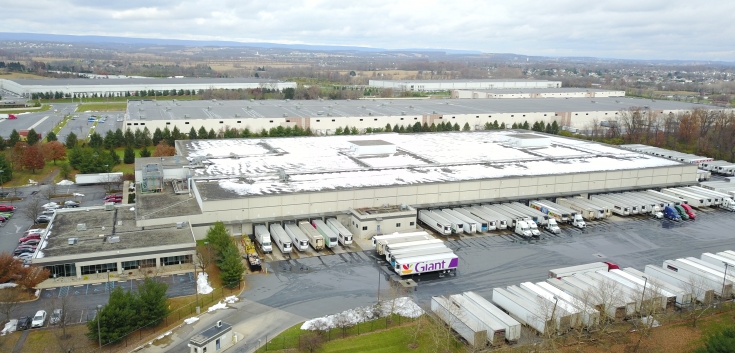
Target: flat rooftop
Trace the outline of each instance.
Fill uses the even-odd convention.
[[[118,250],[153,247],[154,246],[177,245],[195,242],[190,228],[177,229],[175,225],[155,227],[148,227],[144,230],[135,225],[135,212],[126,207],[116,207],[114,211],[107,211],[101,208],[82,208],[68,211],[64,210],[58,211],[54,217],[48,239],[37,255],[37,258],[83,254],[91,254]],[[109,242],[110,236],[119,236],[120,242]],[[86,230],[77,231],[77,224],[86,224]],[[78,238],[77,243],[73,245],[68,244],[69,238]]]
[[[138,219],[151,219],[190,215],[201,214],[202,212],[196,199],[186,194],[176,194],[173,189],[171,182],[164,182],[163,192],[157,193],[142,193],[140,187],[136,188],[136,203]],[[183,165],[187,165],[186,159]]]
[[[380,139],[396,146],[396,153],[378,156],[362,156],[351,154],[349,145],[358,139],[354,136],[342,136],[208,140],[177,140],[177,152],[190,163],[200,197],[214,200],[246,196],[353,189],[358,188],[488,179],[522,176],[533,176],[630,169],[682,165],[678,162],[593,142],[537,133],[521,132],[528,138],[542,137],[551,139],[549,147],[526,149],[512,146],[505,142],[520,131],[507,130],[454,133],[406,134],[387,133],[379,135]],[[287,180],[282,180],[280,169],[288,175]],[[376,136],[363,136],[366,141],[375,140]]]
[[[233,119],[281,118],[285,117],[318,118],[337,117],[398,116],[404,115],[417,116],[436,114],[447,116],[454,114],[474,114],[481,115],[497,113],[537,113],[619,111],[635,107],[648,107],[653,110],[669,111],[674,110],[690,110],[696,108],[723,109],[717,106],[671,101],[620,97],[600,98],[536,99],[435,99],[355,100],[300,100],[296,101],[276,100],[256,100],[214,101],[210,100],[188,101],[163,101],[141,100],[129,101],[127,109],[127,120],[129,121],[150,120]]]
[[[207,84],[260,83],[269,83],[280,82],[276,80],[253,78],[140,78],[118,79],[100,79],[78,78],[62,78],[58,79],[6,79],[25,86],[63,86],[86,85],[94,85],[101,86],[108,85],[113,86],[136,85],[147,85],[198,84]]]
[[[381,82],[391,82],[402,83],[406,82],[415,83],[456,83],[479,82],[544,82],[561,82],[556,80],[550,80],[528,79],[465,79],[433,80],[429,79],[425,80],[389,80],[375,79],[371,79],[368,81]]]

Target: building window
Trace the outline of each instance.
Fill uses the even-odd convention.
[[[319,118],[318,120],[317,118],[316,122],[320,122]]]
[[[374,121],[378,121],[378,119],[376,118],[374,118]]]
[[[221,348],[221,339],[218,338],[216,341],[216,350],[220,350]]]
[[[544,114],[544,116],[547,116],[547,114]]]
[[[140,125],[138,123],[134,123],[134,126]]]
[[[527,115],[524,114],[521,116],[525,117]]]
[[[145,125],[145,123],[140,123],[141,126]]]
[[[363,119],[359,119],[359,121],[363,121]]]
[[[455,119],[455,116],[453,116],[452,119]]]
[[[396,227],[401,227],[401,223],[396,223]]]
[[[415,224],[415,222],[410,222],[410,226],[414,226]]]
[[[207,351],[207,347],[203,347],[202,350],[203,353],[206,353]]]
[[[268,121],[271,123],[273,123],[273,120]]]
[[[489,115],[487,116],[490,118],[493,116]]]
[[[170,122],[166,122],[166,125],[170,125],[171,123]]]
[[[579,114],[577,113],[575,113],[575,116]]]
[[[291,121],[287,119],[286,122],[290,122]],[[238,122],[239,122],[239,121],[238,120]]]
[[[400,118],[400,120],[404,120],[404,118]]]
[[[136,261],[127,261],[121,262],[122,269],[125,270],[138,269],[140,262],[139,260],[134,260]]]
[[[479,118],[479,116],[476,116],[476,118]]]
[[[191,255],[184,255],[182,256],[176,256],[164,257],[160,258],[161,265],[164,266],[171,265],[175,265],[187,263],[191,263]]]
[[[439,117],[439,119],[443,119],[443,117]]]
[[[362,229],[364,231],[368,230],[368,227],[367,226],[363,226]]]
[[[332,119],[332,122],[335,122],[335,119]]]
[[[605,113],[605,115],[608,115],[608,113]]]
[[[223,121],[219,121],[220,124],[223,124]]]
[[[585,115],[590,115],[587,113],[585,113]]]
[[[185,124],[189,124],[189,122],[185,122]]]
[[[514,117],[514,115],[511,115],[511,117]]]
[[[150,259],[148,259],[140,260],[140,264],[141,268],[155,268],[156,266],[156,259],[154,258]]]
[[[69,263],[65,264],[60,264],[56,265],[46,266],[44,268],[49,270],[51,278],[60,277],[69,277],[76,276],[76,267],[74,263]]]
[[[109,263],[105,264],[101,264],[85,266],[81,266],[80,271],[81,269],[81,275],[93,274],[97,273],[116,272],[117,270],[117,263]]]
[[[132,125],[132,123],[127,123],[128,126]]]

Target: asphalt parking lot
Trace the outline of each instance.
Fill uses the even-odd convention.
[[[74,113],[78,104],[66,103],[53,103],[51,109],[43,112],[31,113],[17,115],[19,119],[9,120],[0,120],[0,130],[3,137],[7,138],[12,130],[26,130],[32,128],[44,136],[55,126],[62,120],[64,116],[70,114],[79,116],[78,118],[69,121],[67,124],[57,135],[60,141],[64,141],[70,132],[74,132],[78,138],[85,138],[89,133],[93,123],[88,122],[88,118],[93,115],[98,116],[109,116],[104,123],[98,123],[95,130],[104,137],[108,130],[114,131],[118,128],[122,128],[122,122],[117,122],[117,117],[123,115],[123,112],[90,112]]]

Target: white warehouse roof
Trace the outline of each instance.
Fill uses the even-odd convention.
[[[361,137],[368,141],[381,140],[396,146],[396,152],[388,155],[356,155],[349,149],[360,138],[355,136],[247,139],[201,140],[180,140],[176,145],[178,154],[190,161],[197,188],[203,199],[225,199],[245,196],[347,189],[504,178],[516,176],[537,176],[674,166],[682,165],[678,162],[597,143],[523,131],[524,135],[536,135],[550,140],[551,144],[546,147],[518,148],[506,143],[515,130],[451,133],[403,134],[390,133]]]

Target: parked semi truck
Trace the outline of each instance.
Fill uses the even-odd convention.
[[[497,212],[513,218],[517,222],[523,221],[530,231],[532,236],[540,236],[540,232],[537,225],[533,220],[532,217],[522,212],[520,212],[514,209],[502,204],[496,204],[494,205],[485,205],[484,207],[491,209]]]
[[[573,225],[575,227],[581,229],[585,228],[586,224],[582,216],[576,211],[546,200],[538,200],[532,202],[545,206],[549,211],[548,215],[551,215],[552,209],[555,214],[561,214],[562,218],[566,218],[566,221]]]
[[[555,208],[549,204],[541,200],[534,200],[529,202],[529,206],[551,217],[555,218],[558,222],[565,223],[569,222],[571,215],[567,212],[563,212]]]
[[[269,232],[267,228],[263,225],[256,225],[254,228],[254,233],[255,241],[260,245],[261,249],[264,253],[272,253],[272,248],[271,237]]]
[[[302,232],[308,239],[310,245],[317,251],[323,250],[325,246],[324,237],[307,221],[302,221],[298,223],[298,227]]]
[[[456,271],[458,264],[458,257],[453,253],[448,254],[440,254],[401,259],[397,259],[394,268],[395,271],[398,275],[403,276],[433,272],[439,272],[443,274],[450,274]]]
[[[292,242],[293,247],[297,249],[298,251],[302,252],[308,250],[309,246],[309,239],[301,230],[296,224],[290,223],[284,224],[284,229],[286,233],[290,238]]]
[[[445,213],[439,209],[431,210],[432,214],[438,216],[450,223],[451,227],[453,233],[457,233],[460,234],[465,232],[464,227],[464,222],[461,221],[450,215]]]
[[[504,207],[510,208],[515,210],[530,217],[539,227],[545,227],[548,222],[549,216],[535,209],[522,204],[518,202],[512,202],[503,204]]]
[[[604,216],[604,212],[598,208],[593,208],[586,204],[578,201],[572,198],[571,199],[563,198],[557,198],[556,203],[562,206],[566,207],[575,211],[579,213],[585,219],[589,220],[593,220]]]
[[[479,230],[483,232],[497,229],[496,226],[495,220],[489,221],[473,214],[467,210],[460,208],[456,208],[451,211],[453,211],[464,216],[468,219],[475,221],[479,226]]]
[[[670,189],[662,189],[661,192],[676,197],[686,200],[688,205],[698,208],[708,206],[706,201],[704,197],[690,194],[681,190],[672,188]]]
[[[509,217],[500,213],[494,211],[486,207],[483,207],[480,205],[476,206],[470,208],[471,212],[473,212],[479,215],[482,214],[489,218],[496,219],[501,226],[500,230],[501,229],[513,229],[514,225],[513,220]],[[503,225],[506,228],[502,228]]]
[[[461,213],[451,209],[442,209],[443,212],[448,214],[461,221],[464,222],[464,227],[465,231],[469,230],[470,233],[474,233],[478,232],[487,231],[487,222],[481,222],[471,218]],[[484,231],[483,228],[482,223],[484,223]]]
[[[386,259],[389,260],[391,255],[395,252],[402,251],[409,249],[421,247],[427,247],[427,248],[440,246],[445,247],[444,242],[439,239],[432,239],[428,240],[422,240],[406,242],[394,244],[388,244],[384,249],[383,253]]]
[[[554,269],[550,270],[548,274],[549,278],[555,278],[559,279],[563,277],[571,276],[578,273],[594,272],[599,270],[603,270],[608,271],[612,269],[619,269],[619,266],[617,264],[610,262],[595,262],[586,264],[573,266]]]
[[[390,259],[388,260],[391,266],[395,266],[396,262],[401,261],[405,263],[404,259],[423,257],[444,254],[454,254],[451,248],[447,248],[446,246],[442,248],[433,248],[418,250],[410,251],[408,252],[391,254]]]
[[[730,196],[730,195],[711,190],[707,189],[697,186],[692,186],[688,188],[695,192],[700,193],[704,195],[710,195],[720,197],[721,201],[719,207],[731,211],[735,211],[735,202]]]
[[[335,218],[329,218],[326,222],[327,226],[334,232],[338,235],[338,242],[344,246],[350,246],[353,242],[353,234],[345,227]]]
[[[315,219],[311,221],[312,226],[324,237],[325,241],[325,246],[329,248],[335,248],[338,244],[338,235],[329,228],[321,219]]]
[[[438,215],[431,212],[427,210],[419,210],[419,220],[432,229],[437,232],[441,235],[449,235],[453,232],[451,223]]]
[[[274,223],[270,225],[270,233],[276,245],[282,253],[287,254],[292,253],[292,242],[290,238],[285,231],[279,224]]]
[[[399,234],[397,233],[391,235],[375,236],[373,237],[373,241],[376,250],[379,255],[384,255],[386,250],[388,246],[397,244],[401,243],[417,241],[422,240],[429,240],[434,239],[433,237],[424,231],[420,232],[416,232]]]

